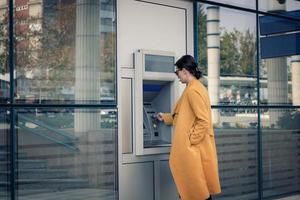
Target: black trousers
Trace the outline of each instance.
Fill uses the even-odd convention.
[[[209,198],[205,199],[208,200],[212,200],[212,198],[210,194]]]

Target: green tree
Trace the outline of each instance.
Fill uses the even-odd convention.
[[[229,33],[225,28],[221,35],[221,53],[220,51],[221,63],[220,71],[223,75],[227,74],[234,75],[244,75],[251,76],[256,74],[256,47],[256,43],[254,33],[251,33],[249,29],[244,32],[239,31],[235,29]]]
[[[8,28],[8,24],[7,15],[5,14],[2,16],[0,16],[0,73],[3,74],[7,73],[8,69],[8,33],[7,35]]]
[[[74,4],[64,4],[54,7],[53,9],[56,15],[54,18],[52,15],[46,16],[48,15],[43,16],[42,25],[42,30],[35,33],[35,34],[38,39],[38,42],[41,46],[37,59],[37,66],[41,72],[41,78],[49,81],[48,85],[49,84],[54,88],[65,86],[73,86],[75,78],[75,68],[74,70],[75,62],[75,36],[76,10]]]
[[[300,129],[300,122],[299,124],[300,118],[300,110],[296,110],[292,111],[289,111],[284,113],[279,119],[278,123],[279,127],[287,129],[291,129],[298,130]]]
[[[255,38],[253,33],[251,33],[249,29],[245,32],[240,34],[239,42],[240,46],[240,61],[239,61],[241,68],[241,73],[247,75],[251,75],[251,76],[256,74],[256,49],[256,43]]]
[[[240,32],[238,30],[234,29],[231,33],[226,30],[225,29],[221,35],[220,44],[220,73],[224,75],[225,74],[235,74],[239,73],[240,69],[240,62],[239,64],[240,57],[239,48],[238,43],[237,43],[240,36]]]

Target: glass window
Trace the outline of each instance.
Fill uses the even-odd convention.
[[[15,20],[15,34],[16,42],[15,46],[16,66],[16,94],[17,102],[34,103],[99,103],[105,101],[115,101],[116,97],[116,93],[115,84],[116,80],[115,19],[115,1],[111,0],[91,3],[76,3],[76,1],[66,1],[57,0],[53,1],[40,1],[36,3],[23,5],[23,1],[16,1]]]
[[[276,10],[276,9],[280,8],[279,10],[291,11],[298,10],[300,9],[300,2],[296,0],[279,0],[275,1],[267,0],[260,0],[259,3],[259,10],[264,11]],[[299,18],[299,15],[298,16]]]
[[[300,74],[291,74],[292,69],[298,71],[293,65],[298,64],[291,62],[291,57],[278,57],[276,58],[272,58],[262,59],[260,68],[261,72],[260,83],[260,104],[278,105],[287,104],[292,104],[298,102],[299,104],[299,84],[292,85],[292,79],[297,79]],[[298,90],[295,90],[296,87]],[[292,93],[293,90],[294,96]]]
[[[213,109],[213,113],[218,113],[219,117],[218,119],[214,118],[214,121],[218,120],[219,123],[215,123],[214,126],[217,149],[222,192],[219,197],[229,199],[244,199],[242,200],[258,199],[258,190],[257,186],[258,182],[257,175],[258,177],[257,152],[257,115],[254,110],[248,109],[238,109],[226,108],[224,109]]]
[[[260,16],[259,20],[260,26],[260,92],[260,100],[262,104],[268,104],[272,105],[285,104],[300,105],[300,58],[297,54],[297,38],[299,34],[294,32],[300,24],[295,21],[282,19],[284,18],[269,16]]]
[[[117,199],[117,129],[117,120],[116,109],[97,109],[49,108],[37,108],[27,109],[21,108],[16,111],[16,119],[18,146],[18,188],[17,195],[19,200],[25,199],[38,200],[52,198],[57,200],[70,199],[78,200],[87,199]]]
[[[8,52],[9,54],[8,37],[8,14],[7,3],[5,2],[0,2],[0,103],[4,103],[8,102],[10,95],[10,84],[9,67]]]
[[[10,199],[10,164],[9,166],[10,160],[10,156],[9,150],[10,152],[9,143],[9,138],[10,134],[9,133],[10,129],[9,120],[9,116],[7,110],[4,109],[0,109],[0,127],[1,125],[0,132],[0,198],[4,200],[6,200]]]
[[[204,71],[204,82],[208,87],[208,89],[213,105],[223,104],[240,105],[257,105],[256,96],[256,80],[256,19],[255,14],[219,7],[201,4],[199,4],[199,11],[198,15],[199,27],[198,31],[199,35],[198,51],[199,53],[199,64],[202,71]]]
[[[262,144],[263,152],[262,156],[263,166],[263,197],[267,199],[274,198],[278,196],[291,193],[295,193],[299,191],[300,173],[299,165],[300,151],[300,137],[299,132],[300,128],[299,124],[300,118],[300,109],[266,109],[262,114]],[[275,118],[277,122],[273,123]]]
[[[263,190],[263,198],[268,199],[291,195],[299,191],[299,132],[300,110],[295,106],[300,106],[300,58],[297,46],[299,37],[298,31],[300,26],[297,20],[287,20],[281,17],[267,16],[259,16],[259,25],[260,55],[256,56],[256,18],[254,13],[220,7],[214,5],[198,4],[198,51],[199,65],[204,72],[203,82],[207,87],[214,107],[212,111],[213,121],[217,145],[222,191],[220,198],[257,199],[259,190]],[[258,1],[260,8],[264,11],[278,11],[282,10],[289,11],[288,16],[298,18],[299,2],[290,0],[284,1],[266,1]],[[262,140],[262,165],[258,167],[257,150],[257,140],[258,128],[261,128]],[[258,115],[256,106],[259,100],[263,105],[260,109],[260,127],[258,127]],[[262,168],[262,188],[258,188],[258,170]],[[256,74],[256,63],[258,59],[260,66],[260,74]],[[260,84],[260,100],[258,96],[257,83],[258,79]],[[275,108],[284,105],[291,105],[290,109]],[[223,104],[222,108],[218,108],[218,104]],[[272,6],[266,4],[272,2]],[[286,2],[285,6],[280,2]],[[231,105],[237,105],[234,109]],[[267,107],[272,104],[272,108]]]

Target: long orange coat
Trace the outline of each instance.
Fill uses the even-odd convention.
[[[182,200],[204,200],[209,197],[210,194],[216,194],[221,192],[219,178],[217,156],[215,142],[211,116],[211,106],[207,90],[198,80],[193,79],[185,89],[182,95],[178,101],[172,113],[163,113],[163,119],[166,124],[174,126],[174,136],[172,141],[172,145],[169,162],[171,171],[178,191]]]

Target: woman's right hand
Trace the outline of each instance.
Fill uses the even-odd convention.
[[[156,117],[158,117],[156,118],[160,121],[163,121],[163,113],[159,112]]]

